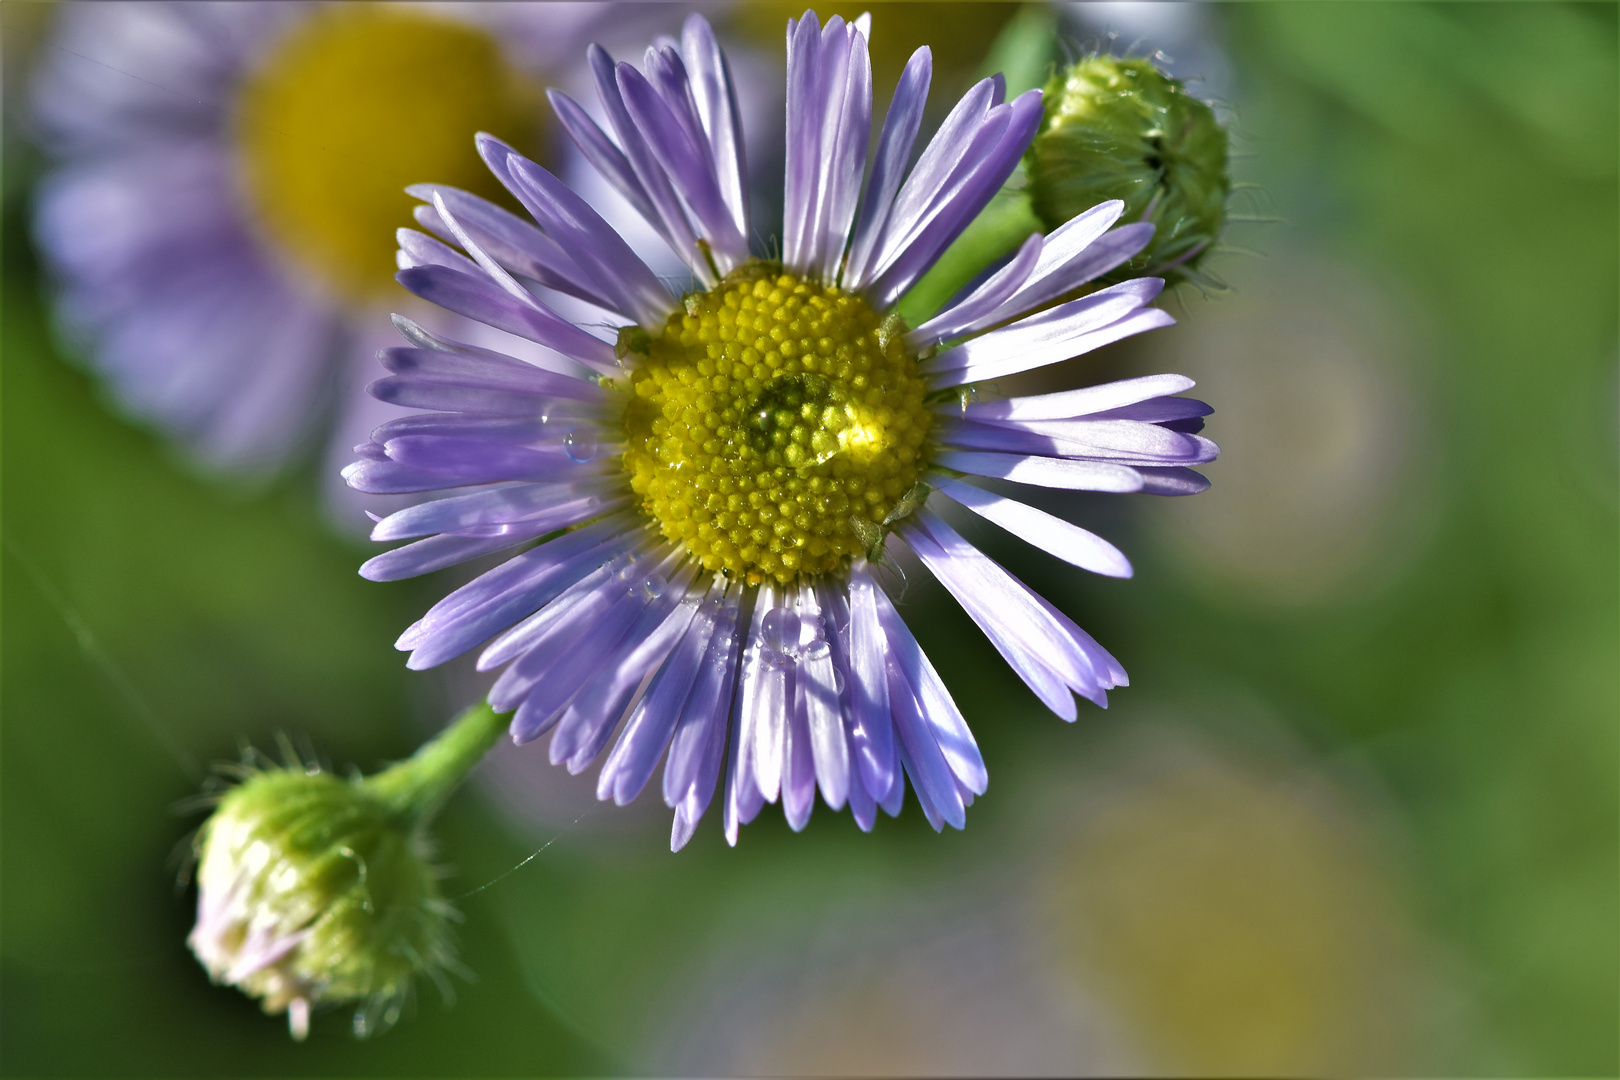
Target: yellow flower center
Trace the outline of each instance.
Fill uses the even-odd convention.
[[[317,276],[319,284],[352,299],[377,298],[393,289],[395,229],[413,224],[406,184],[438,181],[498,199],[500,187],[476,155],[472,135],[482,129],[509,139],[521,148],[535,145],[543,113],[537,89],[510,69],[491,35],[460,22],[380,5],[337,5],[292,28],[241,86],[235,119],[245,194],[260,227],[279,248]]]
[[[769,578],[785,584],[800,576],[831,572],[865,546],[853,518],[879,525],[916,482],[931,417],[924,405],[925,388],[897,317],[881,318],[861,297],[798,279],[773,264],[752,262],[734,272],[712,291],[692,294],[659,332],[641,342],[646,354],[631,373],[624,465],[643,508],[670,540],[680,542],[706,569],[757,583]]]

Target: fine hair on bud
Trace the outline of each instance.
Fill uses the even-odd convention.
[[[195,839],[198,918],[187,943],[216,983],[233,985],[260,1001],[268,1014],[286,1012],[295,1039],[306,1036],[313,1007],[354,1005],[354,1032],[361,1037],[392,1026],[409,1000],[416,977],[424,974],[444,988],[443,970],[455,964],[449,928],[455,912],[442,897],[428,839],[419,818],[371,791],[362,778],[346,779],[317,767],[242,768],[240,782],[226,791]]]
[[[1188,93],[1183,83],[1160,70],[1150,59],[1094,55],[1057,70],[1046,86],[1042,124],[1024,159],[1033,210],[1050,230],[1098,203],[1118,198],[1126,204],[1121,221],[1153,223],[1154,237],[1141,253],[1109,275],[1108,280],[1122,280],[1144,274],[1164,277],[1171,283],[1203,280],[1195,269],[1221,236],[1230,190],[1228,135],[1209,105]]]

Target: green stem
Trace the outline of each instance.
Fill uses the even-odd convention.
[[[1003,189],[951,245],[931,269],[899,302],[896,308],[909,326],[917,327],[994,261],[1013,251],[1033,233],[1045,231],[1025,191]]]
[[[419,748],[412,757],[362,781],[362,785],[373,795],[418,822],[425,822],[433,816],[452,792],[495,743],[507,726],[508,717],[496,714],[486,702],[481,702],[465,711],[437,736]]]

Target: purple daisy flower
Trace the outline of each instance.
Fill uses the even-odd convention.
[[[931,825],[963,827],[965,809],[986,787],[986,768],[965,719],[873,572],[885,549],[906,548],[941,581],[1043,703],[1073,721],[1077,694],[1100,705],[1127,677],[1119,663],[1070,619],[965,540],[945,519],[962,508],[1085,570],[1128,577],[1129,561],[1103,538],[982,485],[985,479],[1073,490],[1188,494],[1208,486],[1190,467],[1213,460],[1217,447],[1195,433],[1210,408],[1180,394],[1192,380],[1166,374],[1057,393],[983,401],[968,388],[1057,362],[1174,320],[1150,305],[1163,283],[1145,278],[1086,293],[1082,286],[1139,252],[1153,227],[1115,224],[1123,207],[1107,202],[1024,244],[1010,261],[912,330],[892,310],[1012,173],[1042,117],[1039,91],[1006,102],[999,76],[969,90],[908,170],[930,79],[930,52],[919,48],[902,75],[867,169],[872,107],[867,22],[806,16],[788,24],[785,214],[779,263],[750,252],[742,134],[726,60],[703,18],[689,17],[681,41],[659,40],[639,68],[590,50],[606,130],[564,93],[550,93],[557,116],[582,151],[685,259],[700,288],[676,297],[581,199],[548,172],[488,135],[477,138],[484,161],[534,218],[531,223],[449,186],[418,185],[419,220],[441,239],[402,230],[399,280],[418,296],[570,356],[577,370],[562,374],[436,336],[397,318],[411,346],[385,350],[376,397],[421,411],[380,427],[344,475],[358,489],[382,493],[457,490],[378,520],[374,540],[413,540],[364,564],[365,577],[392,581],[532,543],[439,602],[396,643],[421,670],[480,646],[479,669],[503,669],[488,695],[519,743],[551,733],[550,759],[580,773],[608,749],[597,793],[622,805],[638,796],[663,760],[662,795],[674,812],[672,849],[686,844],[725,773],[724,830],[730,843],[766,802],[780,801],[793,829],[809,820],[816,792],[870,830],[878,807],[897,814],[908,779]],[[545,302],[552,290],[600,308],[601,325],[569,322]]]

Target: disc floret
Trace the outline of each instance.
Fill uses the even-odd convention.
[[[757,584],[831,572],[864,548],[857,519],[879,526],[918,480],[930,419],[915,356],[907,350],[898,318],[879,314],[860,296],[787,273],[777,264],[755,261],[736,270],[712,290],[691,294],[660,330],[635,343],[645,349],[630,378],[625,467],[642,507],[668,539],[681,543],[706,569]]]

